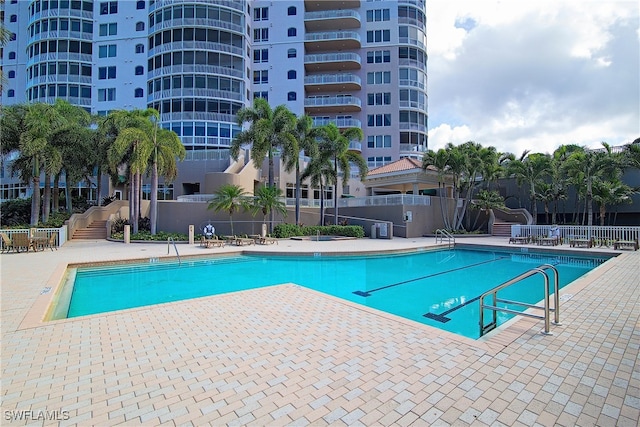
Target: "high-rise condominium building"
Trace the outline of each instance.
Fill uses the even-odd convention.
[[[317,125],[335,122],[340,128],[359,127],[364,131],[364,141],[352,143],[351,149],[362,154],[371,169],[405,157],[420,158],[427,147],[427,90],[426,13],[424,0],[373,1],[369,0],[149,0],[90,1],[86,0],[6,0],[2,18],[11,36],[2,53],[2,68],[6,79],[2,96],[2,105],[29,102],[51,102],[60,97],[95,114],[104,115],[115,109],[154,108],[160,111],[162,126],[176,131],[189,153],[190,164],[201,159],[217,159],[240,129],[235,120],[235,113],[258,97],[267,99],[272,106],[284,104],[297,115],[309,114]],[[206,173],[206,167],[191,164],[190,169]]]

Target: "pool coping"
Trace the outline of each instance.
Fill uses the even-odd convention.
[[[59,298],[64,286],[68,271],[70,268],[146,263],[151,262],[149,257],[91,262],[60,263],[48,279],[45,286],[20,323],[17,330],[31,329],[59,323],[100,316],[107,316],[134,310],[146,310],[159,305],[186,303],[195,299],[218,297],[225,294],[211,295],[137,307],[69,318],[47,320],[54,308],[53,302]],[[485,335],[476,339],[470,338],[429,325],[346,300],[293,283],[283,283],[257,288],[262,289],[274,286],[293,285],[326,297],[330,297],[353,308],[363,309],[367,312],[412,325],[419,325],[429,328],[429,330],[447,333],[447,338],[456,337],[476,343],[483,343],[496,350],[503,348],[525,333],[529,332],[539,320],[520,316],[516,316]],[[394,254],[398,255],[417,252],[437,251],[448,248],[448,243],[430,246],[385,250],[374,250],[354,252],[323,252],[293,251],[284,253],[245,249],[231,252],[209,252],[205,254],[191,254],[179,258],[187,260],[198,260],[239,256],[274,256],[289,257],[298,256],[315,257],[319,254],[324,257],[347,256],[351,257]],[[604,256],[610,259],[563,287],[561,294],[570,288],[578,291],[584,288],[588,282],[580,285],[586,277],[625,253],[597,252],[598,253],[570,250],[559,250],[545,249],[541,253],[564,253],[569,255],[592,256]],[[471,244],[457,243],[461,249],[488,250],[498,250],[516,254],[523,253],[509,246],[484,246]],[[165,261],[177,261],[178,257],[171,255],[156,257]],[[235,292],[249,292],[255,289],[249,289]],[[524,311],[533,313],[534,309],[528,309]],[[573,289],[577,281],[578,287]],[[538,301],[536,306],[543,302]]]

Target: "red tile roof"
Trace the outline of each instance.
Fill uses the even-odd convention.
[[[422,169],[422,162],[418,160],[410,158],[404,158],[369,171],[368,176],[388,173],[404,171],[414,169]]]

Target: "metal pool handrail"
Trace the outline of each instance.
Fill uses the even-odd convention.
[[[437,229],[435,233],[436,241],[436,245],[440,239],[440,243],[442,243],[443,242],[445,237],[447,238],[449,247],[450,249],[452,245],[452,240],[455,247],[455,237],[450,233],[446,230],[442,229]]]
[[[167,254],[171,253],[170,252],[170,244],[173,243],[173,246],[175,250],[179,263],[179,265],[181,265],[181,261],[176,244],[173,238],[172,237],[168,237],[167,244],[168,242],[167,250]]]
[[[480,335],[481,336],[497,327],[497,312],[499,311],[539,319],[544,319],[545,323],[544,334],[551,335],[550,328],[550,312],[554,311],[554,325],[560,325],[559,318],[559,275],[557,269],[553,266],[549,264],[544,264],[527,271],[482,294],[479,299],[480,307],[479,317]],[[497,298],[497,292],[501,290],[536,274],[542,274],[544,279],[544,307],[516,301]],[[530,308],[540,309],[544,310],[544,316],[527,313],[501,307],[496,307],[498,302],[518,305]],[[554,307],[550,309],[550,288],[549,277],[546,271],[549,269],[553,270],[554,280]],[[484,309],[493,310],[492,321],[486,325],[484,323]],[[489,305],[484,303],[485,297],[493,295],[493,305]]]

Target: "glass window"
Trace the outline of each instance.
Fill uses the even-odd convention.
[[[135,75],[143,75],[144,73],[144,67],[142,66],[136,66],[135,69]]]
[[[287,57],[290,58],[295,58],[297,57],[297,53],[296,49],[290,48],[292,49],[288,49],[287,53]]]
[[[288,101],[295,101],[297,99],[297,95],[296,92],[292,91],[290,92],[288,92],[287,97]]]
[[[295,37],[297,35],[297,31],[295,27],[290,27],[289,29],[288,27],[287,33],[288,37]]]
[[[138,21],[136,24],[136,31],[144,31],[145,27],[145,23],[141,21]]]
[[[289,80],[290,79],[295,79],[297,78],[297,74],[296,70],[289,70],[287,74]]]
[[[141,10],[141,9],[145,9],[145,1],[143,0],[138,0],[136,4],[136,9]]]
[[[134,92],[135,96],[135,98],[142,98],[144,96],[144,92],[142,88],[136,88]]]

